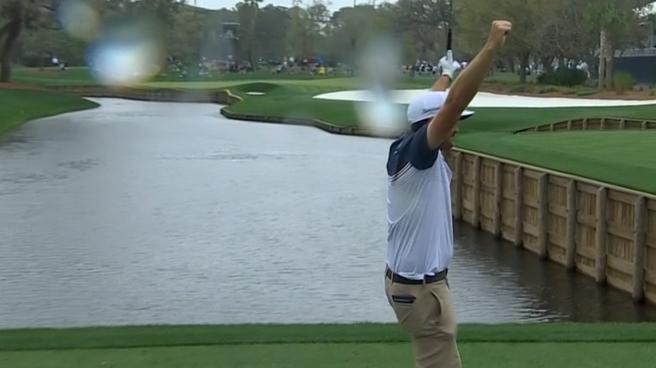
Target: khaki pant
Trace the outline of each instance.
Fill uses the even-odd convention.
[[[457,325],[455,312],[450,291],[446,280],[421,285],[409,285],[393,282],[385,276],[385,287],[387,298],[395,313],[401,327],[411,335],[414,348],[417,368],[460,368],[462,365],[456,342]]]

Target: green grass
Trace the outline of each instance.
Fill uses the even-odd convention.
[[[45,68],[42,70],[38,68],[28,68],[16,67],[13,73],[13,80],[16,82],[44,86],[74,85],[78,86],[85,85],[95,85],[97,83],[86,67],[77,67],[69,68],[65,71],[62,71],[57,68]]]
[[[0,124],[0,135],[26,122],[37,118],[49,116],[71,111],[75,111],[97,107],[98,105],[90,101],[85,100],[77,96],[54,92],[31,90],[0,89]]]
[[[368,367],[382,368],[413,367],[412,347],[407,343],[357,344],[290,344],[223,346],[210,346],[59,351],[0,352],[0,365],[15,368],[39,367],[44,368],[94,367],[118,367],[129,368],[166,367],[275,368],[364,368]],[[597,343],[463,343],[459,347],[464,366],[468,368],[539,368],[543,367],[576,368],[655,367],[656,353],[652,343],[625,343],[621,344]]]
[[[514,131],[542,124],[586,117],[619,117],[635,119],[656,119],[656,105],[634,107],[590,108],[526,109],[474,109],[479,113],[475,117],[461,124],[461,133],[456,142],[459,147],[585,177],[651,193],[656,193],[656,157],[651,153],[656,144],[656,131],[637,131],[569,132],[510,134]]]
[[[412,349],[405,334],[395,324],[366,324],[362,325],[265,325],[195,326],[106,327],[102,328],[6,330],[0,332],[0,367],[67,367],[78,366],[93,367],[282,367],[389,367],[412,366]],[[656,327],[652,324],[582,324],[560,323],[529,325],[464,325],[460,327],[459,344],[465,367],[615,367],[619,365],[630,367],[649,367],[655,360]]]

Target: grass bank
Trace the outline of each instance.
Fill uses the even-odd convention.
[[[97,328],[8,330],[0,331],[0,364],[9,367],[60,367],[83,366],[124,367],[319,367],[389,367],[412,366],[412,351],[407,336],[394,324],[365,324],[361,325],[270,325],[192,326],[107,327]],[[466,367],[614,367],[620,364],[631,367],[650,367],[656,357],[656,351],[652,348],[656,340],[656,328],[650,324],[564,324],[529,325],[463,325],[460,329],[459,344]]]
[[[40,90],[16,89],[0,89],[0,136],[4,133],[26,122],[34,119],[58,114],[67,112],[76,111],[97,107],[98,105],[90,101],[85,100],[77,96]]]

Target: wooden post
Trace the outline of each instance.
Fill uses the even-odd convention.
[[[493,227],[493,234],[498,238],[501,234],[502,210],[503,182],[503,166],[498,160],[495,164],[495,181],[494,202],[495,206],[494,210]]]
[[[553,123],[549,125],[549,130],[553,132],[554,130],[555,132],[555,123]]]
[[[647,121],[643,121],[641,125],[642,130],[647,130],[648,128],[648,123]]]
[[[539,176],[537,183],[538,185],[538,256],[543,260],[547,258],[548,243],[547,239],[548,235],[548,174],[543,174]]]
[[[589,119],[585,118],[584,118],[582,122],[582,130],[587,130],[587,125],[588,127],[587,120]]]
[[[522,242],[523,228],[522,224],[523,222],[522,216],[523,198],[523,170],[521,167],[517,167],[515,174],[515,186],[516,190],[515,203],[515,239],[514,244],[517,246],[521,246],[523,241]]]
[[[481,180],[481,157],[477,155],[474,158],[474,165],[473,200],[473,212],[472,225],[477,228],[479,227],[480,223],[480,202]]]
[[[603,187],[597,191],[596,204],[596,234],[595,238],[596,242],[596,254],[595,265],[596,273],[595,278],[598,283],[604,283],[606,280],[606,267],[607,259],[606,255],[607,241],[607,221],[606,217],[607,197],[607,189]]]
[[[605,118],[601,118],[600,123],[600,130],[605,130],[606,128],[606,120]]]
[[[569,120],[567,124],[567,130],[570,131],[572,130],[572,125],[573,125],[571,120]]]
[[[633,261],[634,265],[633,284],[632,294],[634,301],[641,301],[644,296],[644,291],[643,287],[644,281],[644,262],[646,246],[646,234],[647,230],[646,226],[647,222],[646,197],[639,197],[635,203],[635,210],[634,257]]]
[[[566,268],[569,270],[574,270],[575,266],[576,244],[576,240],[577,212],[578,214],[576,197],[577,191],[575,180],[570,180],[567,190],[567,236],[566,240],[567,244],[566,253]]]
[[[455,200],[453,212],[455,220],[459,220],[462,219],[462,203],[463,181],[463,156],[462,152],[455,152],[455,168],[454,172],[455,180],[454,200]]]
[[[619,128],[621,129],[625,129],[626,127],[626,121],[625,119],[621,119],[620,121]]]

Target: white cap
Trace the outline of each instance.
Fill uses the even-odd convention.
[[[410,124],[413,124],[428,119],[432,119],[439,111],[446,101],[448,95],[448,91],[431,91],[425,93],[411,101],[407,110],[407,118]],[[461,115],[460,121],[470,117],[475,114],[473,111],[465,110]]]

